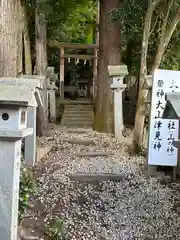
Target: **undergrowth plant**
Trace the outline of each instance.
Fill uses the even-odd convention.
[[[31,171],[26,168],[23,163],[23,159],[22,162],[22,164],[20,177],[20,181],[19,198],[19,220],[20,222],[23,218],[23,216],[27,209],[29,200],[31,196],[32,196],[36,193],[37,189],[36,181],[35,180]]]
[[[66,235],[66,229],[64,219],[60,217],[56,218],[55,217],[54,221],[53,221],[51,226],[46,229],[48,229],[47,232],[48,237],[53,240],[67,240]]]

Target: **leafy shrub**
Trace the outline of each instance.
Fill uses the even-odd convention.
[[[26,212],[28,205],[28,204],[30,197],[31,196],[35,194],[37,189],[36,182],[33,177],[33,176],[32,172],[23,166],[22,166],[21,170],[20,181],[19,200],[19,220],[21,221],[25,212]]]
[[[64,220],[61,218],[58,218],[54,219],[54,220],[51,226],[52,227],[48,227],[48,231],[47,233],[50,239],[57,240],[66,240],[66,230]]]

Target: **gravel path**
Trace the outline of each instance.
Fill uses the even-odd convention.
[[[100,134],[90,130],[76,129],[64,128],[55,126],[52,130],[52,137],[41,139],[41,144],[48,145],[53,145],[53,151],[45,160],[44,169],[40,172],[38,177],[39,187],[38,198],[43,205],[41,212],[43,211],[44,221],[45,225],[50,223],[56,217],[64,219],[67,234],[66,239],[71,240],[75,239],[78,240],[132,240],[136,239],[141,240],[148,240],[152,239],[165,240],[171,239],[176,240],[180,239],[180,183],[172,183],[169,178],[162,179],[154,178],[147,180],[144,173],[145,159],[138,157],[129,157],[126,145],[119,143],[113,138],[105,134]],[[69,175],[77,172],[92,173],[107,173],[122,174],[122,179],[118,181],[80,182],[70,180]],[[80,157],[74,156],[74,152],[88,152],[97,150],[106,151],[113,151],[114,155],[109,156],[89,157]],[[73,138],[80,139],[93,139],[96,143],[89,146],[69,143]]]

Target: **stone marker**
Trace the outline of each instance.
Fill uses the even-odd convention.
[[[23,138],[33,133],[33,128],[27,128],[27,109],[28,105],[35,105],[36,103],[34,93],[32,89],[24,89],[17,87],[19,86],[0,85],[0,161],[1,165],[0,172],[0,239],[5,240],[17,240],[18,213],[19,193],[20,165],[21,163],[21,148],[22,138]]]
[[[123,139],[122,138],[122,131],[124,127],[123,124],[123,114],[122,107],[123,109],[122,100],[122,93],[125,89],[126,88],[126,84],[123,84],[123,80],[124,78],[128,73],[127,66],[125,65],[122,65],[118,66],[108,66],[108,69],[110,77],[110,81],[112,82],[111,86],[111,90],[112,88],[114,92],[114,125],[115,137],[119,140]]]
[[[101,151],[96,151],[94,152],[79,152],[74,154],[74,156],[77,156],[82,157],[80,156],[84,157],[82,156],[86,157],[84,156],[90,157],[105,156],[115,155],[114,154],[114,153],[109,151],[105,152]]]

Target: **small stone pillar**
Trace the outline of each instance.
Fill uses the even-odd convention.
[[[126,84],[123,84],[123,80],[124,78],[128,73],[127,66],[125,65],[122,65],[118,66],[108,66],[108,69],[112,84],[111,83],[111,88],[114,92],[114,121],[115,137],[119,140],[121,139],[123,127],[123,110],[122,97],[122,93],[125,89],[126,88]]]
[[[29,106],[28,108],[27,117],[27,127],[32,128],[33,128],[33,134],[28,136],[25,138],[25,142],[24,157],[26,165],[30,167],[34,166],[36,161],[36,113],[37,107],[33,106]]]
[[[50,122],[56,122],[56,98],[55,94],[56,90],[57,90],[59,89],[55,86],[55,82],[51,82],[51,83],[48,88],[49,95],[49,99],[50,105],[49,103],[50,111],[49,109],[50,113]]]
[[[31,89],[23,89],[18,87],[18,86],[0,85],[0,166],[1,164],[0,171],[0,239],[5,240],[17,240],[18,214],[19,192],[20,171],[21,159],[21,143],[23,138],[33,133],[33,128],[27,128],[27,106],[36,104],[35,96]]]

